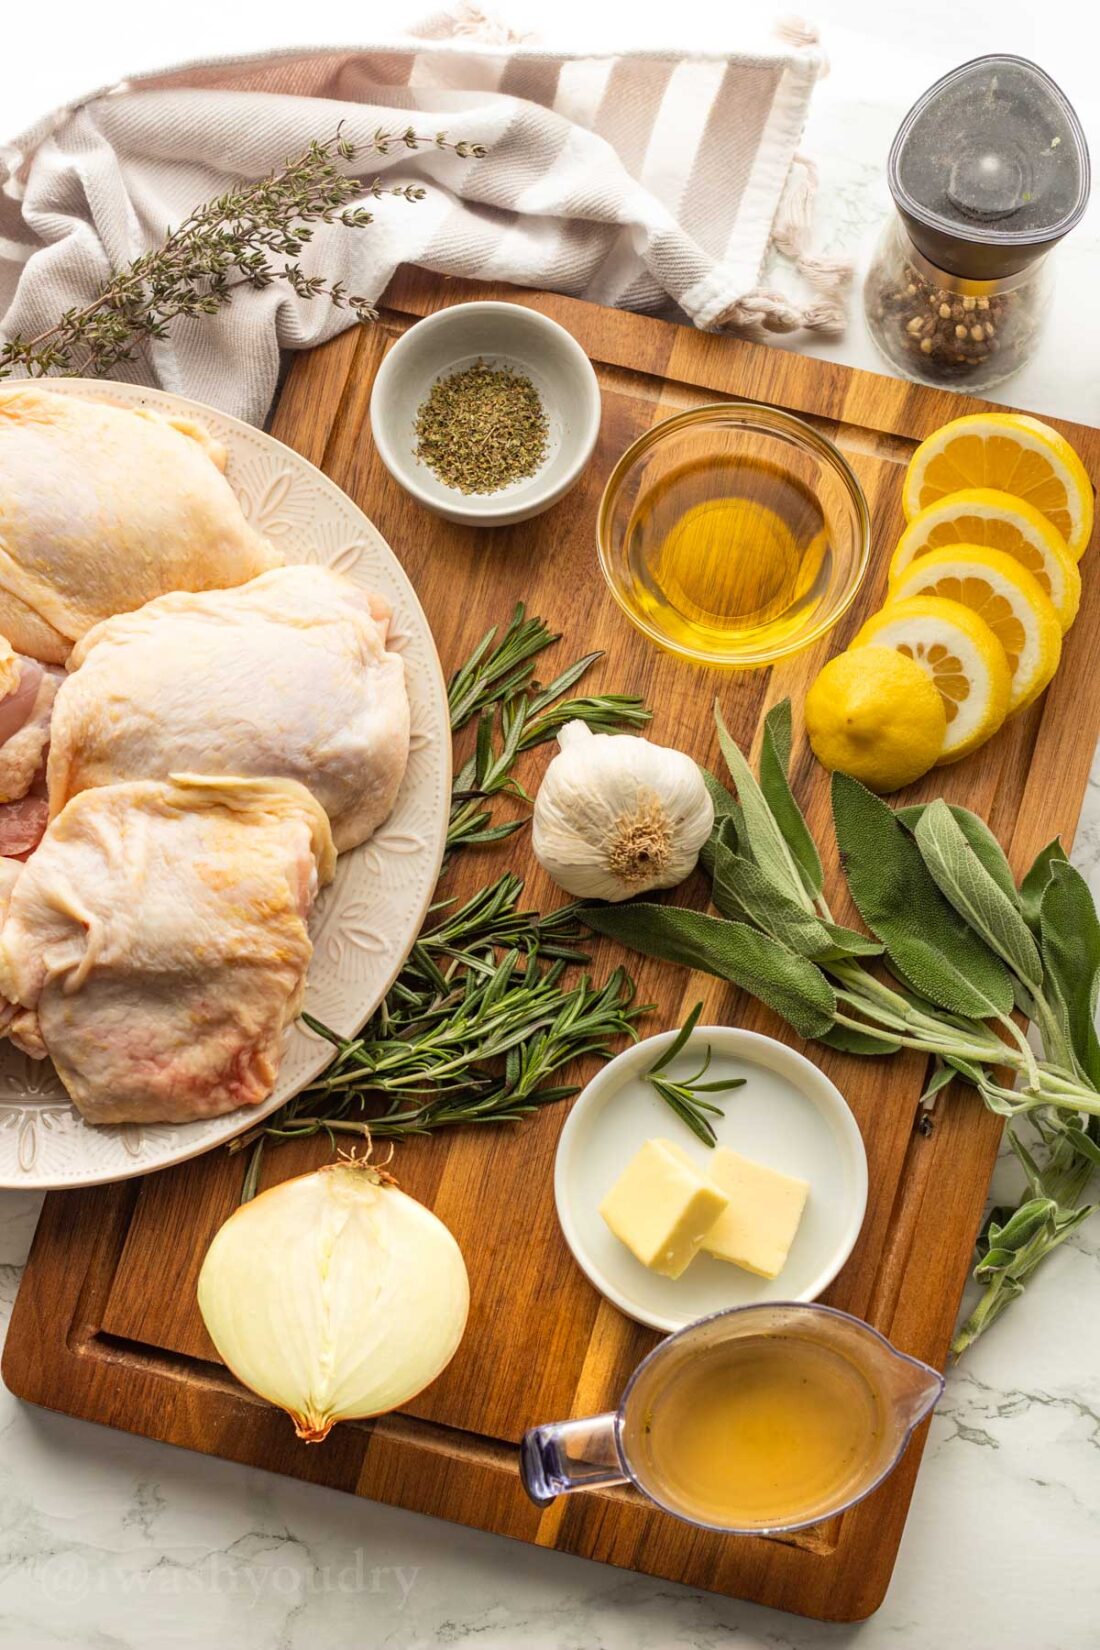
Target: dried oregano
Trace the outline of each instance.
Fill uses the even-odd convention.
[[[480,359],[471,366],[436,380],[416,419],[417,456],[446,485],[467,494],[496,492],[512,483],[535,474],[545,459],[548,442],[548,423],[538,392],[528,377],[508,367],[493,367]]]

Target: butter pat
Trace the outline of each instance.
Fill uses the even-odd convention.
[[[724,1147],[717,1147],[709,1154],[706,1167],[709,1178],[726,1196],[729,1204],[706,1235],[703,1247],[707,1253],[764,1277],[774,1279],[784,1267],[805,1207],[809,1189],[808,1183],[752,1161]]]
[[[670,1142],[653,1138],[645,1142],[599,1205],[599,1212],[614,1235],[648,1268],[671,1278],[679,1277],[711,1234],[715,1224],[727,1208],[728,1197]]]

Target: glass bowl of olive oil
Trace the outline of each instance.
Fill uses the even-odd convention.
[[[807,423],[783,411],[759,404],[734,402],[708,405],[675,415],[644,433],[624,452],[607,482],[597,517],[599,561],[613,595],[633,623],[659,645],[703,664],[758,669],[801,649],[829,631],[853,601],[868,567],[871,522],[865,496],[850,465],[833,443]]]

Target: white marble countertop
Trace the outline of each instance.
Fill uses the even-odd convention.
[[[861,1650],[1095,1650],[1100,1606],[1100,1217],[1049,1260],[1032,1290],[954,1372],[935,1418],[891,1589],[879,1614],[863,1627],[826,1626],[524,1546],[24,1407],[0,1389],[0,1641],[16,1650],[58,1646],[140,1650],[231,1641],[238,1650],[299,1650],[307,1646],[476,1646],[483,1650],[666,1650],[671,1646],[790,1650],[859,1645]],[[1065,87],[1099,148],[1100,100],[1095,84],[1100,22],[1091,2],[1047,8],[1019,0],[984,9],[931,0],[904,9],[875,0],[805,0],[832,57],[833,73],[820,85],[805,146],[821,164],[823,242],[863,259],[887,204],[882,165],[894,127],[915,95],[953,64],[994,48],[1036,57]],[[70,8],[45,45],[42,9],[28,6],[5,18],[6,78],[2,135],[14,134],[44,110],[128,71],[195,56],[303,42],[380,38],[399,19],[432,9],[407,0],[385,9],[331,0],[318,20],[283,0],[233,8],[205,0],[175,10],[113,0],[110,10]],[[1100,424],[1100,340],[1096,304],[1100,217],[1096,207],[1058,254],[1058,298],[1041,354],[1002,394],[1033,409]],[[667,8],[651,0],[521,0],[508,14],[558,40],[645,45],[668,39]],[[38,1199],[0,1192],[0,1306],[5,1322],[36,1220]],[[729,0],[697,0],[689,18],[677,13],[675,39],[717,46],[735,32]],[[1100,895],[1100,769],[1095,770],[1074,855]],[[814,352],[878,369],[857,315],[846,338]]]

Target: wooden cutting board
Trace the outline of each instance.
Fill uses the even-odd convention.
[[[708,706],[717,689],[736,737],[751,743],[767,706],[790,693],[798,711],[808,680],[882,600],[889,554],[901,528],[901,472],[916,443],[941,423],[981,404],[820,361],[535,292],[481,287],[408,272],[391,289],[377,327],[353,330],[294,363],[276,411],[272,432],[321,467],[371,516],[410,572],[433,625],[445,670],[452,671],[491,622],[505,623],[519,598],[565,634],[551,670],[590,648],[606,650],[585,686],[644,693],[656,712],[652,734],[718,767]],[[782,1539],[734,1539],[694,1530],[622,1490],[572,1497],[538,1510],[519,1487],[516,1442],[529,1424],[611,1408],[629,1372],[657,1338],[601,1301],[574,1263],[557,1228],[552,1197],[552,1161],[566,1106],[559,1103],[514,1128],[465,1130],[401,1145],[395,1167],[406,1189],[432,1206],[458,1236],[471,1272],[473,1310],[464,1343],[446,1374],[404,1411],[371,1424],[341,1426],[321,1448],[298,1443],[286,1418],[241,1389],[218,1362],[195,1309],[195,1277],[210,1237],[238,1200],[243,1160],[221,1151],[141,1181],[48,1196],[9,1331],[3,1375],[16,1395],[67,1413],[558,1549],[825,1619],[861,1619],[878,1607],[889,1581],[923,1445],[922,1432],[895,1473],[870,1499],[828,1524]],[[875,554],[861,599],[832,636],[774,671],[722,676],[657,652],[630,627],[605,590],[596,562],[593,518],[612,463],[637,434],[673,411],[730,396],[769,402],[806,416],[842,446],[872,506]],[[387,476],[371,444],[367,407],[375,370],[394,339],[427,311],[479,296],[509,299],[555,317],[581,341],[601,378],[604,417],[598,450],[580,486],[547,515],[510,529],[480,530],[443,524],[414,505]],[[941,1095],[931,1126],[915,1127],[925,1063],[917,1056],[865,1062],[813,1047],[807,1049],[846,1094],[866,1139],[872,1190],[856,1251],[824,1299],[873,1322],[903,1349],[943,1367],[1001,1128],[966,1088]],[[1100,674],[1093,663],[1100,599],[1093,553],[1085,563],[1085,598],[1058,677],[1041,702],[965,763],[933,776],[906,799],[942,793],[987,817],[1019,871],[1054,833],[1072,837],[1100,724]],[[720,983],[654,962],[636,968],[641,998],[659,1004],[649,1029],[673,1026],[700,996],[711,1015],[798,1042],[770,1013]],[[459,859],[448,890],[462,894],[512,866],[526,875],[532,904],[557,903],[521,836]],[[830,841],[825,778],[799,738],[794,782],[823,841]],[[318,1140],[267,1153],[265,1184],[327,1160],[327,1144]],[[1062,425],[1094,476],[1100,468],[1100,431]],[[613,961],[610,947],[595,949],[597,969]]]

